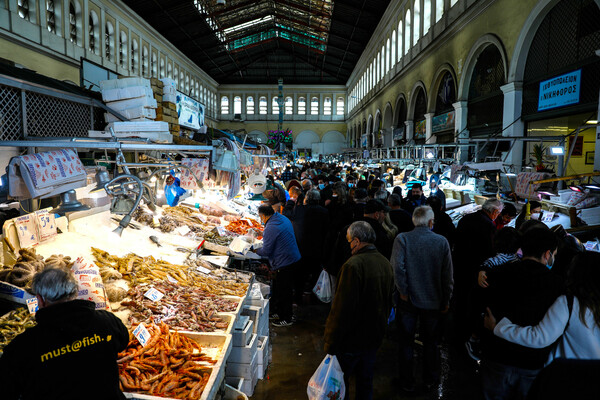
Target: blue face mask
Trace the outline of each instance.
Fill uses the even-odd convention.
[[[325,184],[324,183],[320,183],[318,186],[320,190],[323,190],[325,188]]]
[[[348,183],[348,187],[351,188],[355,186],[354,183]]]
[[[555,261],[555,258],[552,254],[552,262],[547,264],[548,265],[546,265],[548,269],[552,269],[553,265]]]

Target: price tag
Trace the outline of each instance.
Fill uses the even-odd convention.
[[[39,236],[40,241],[45,241],[57,235],[57,231],[54,213],[51,214],[46,210],[35,211],[35,214],[37,221]]]
[[[229,256],[201,256],[201,259],[209,262],[220,267],[224,267],[228,264],[229,258]]]
[[[206,268],[200,266],[196,268],[198,271],[204,274],[210,274],[212,271]]]
[[[547,212],[545,213],[544,213],[542,218],[542,222],[551,222],[555,215],[555,212]]]
[[[150,288],[144,295],[144,296],[155,302],[158,301],[164,297],[164,294],[154,288]]]
[[[26,302],[30,314],[35,314],[38,310],[39,308],[37,298],[29,298],[31,299],[27,299]]]
[[[175,229],[176,233],[177,233],[182,236],[184,236],[188,234],[191,230],[190,229],[186,224]]]
[[[21,248],[28,247],[39,243],[39,241],[37,233],[36,222],[30,213],[29,215],[20,216],[15,219],[15,224],[18,234],[19,241]]]
[[[226,236],[226,230],[225,228],[221,226],[217,226],[216,229],[219,236]]]
[[[167,280],[172,283],[177,284],[178,282],[178,281],[169,275],[167,273]]]
[[[589,241],[584,244],[585,249],[589,251],[595,251],[597,247],[598,243],[594,241]]]
[[[150,338],[150,334],[143,323],[140,323],[135,329],[133,332],[134,335],[143,347],[147,344]]]
[[[206,223],[208,220],[207,216],[206,216],[203,214],[198,214],[198,219],[202,221],[204,223]]]

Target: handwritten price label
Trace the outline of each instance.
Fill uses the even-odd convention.
[[[30,215],[25,215],[20,217],[16,218],[15,225],[17,229],[20,246],[23,248],[31,246],[36,244],[39,242],[35,221]]]
[[[54,214],[50,214],[47,210],[42,210],[35,213],[37,221],[39,235],[40,241],[45,241],[57,235],[57,232]]]
[[[167,275],[167,280],[172,283],[176,284],[179,282],[171,276],[169,275]]]
[[[545,213],[544,213],[542,218],[542,222],[551,222],[555,215],[555,212],[547,212]]]
[[[226,234],[226,232],[225,228],[221,226],[217,226],[216,229],[219,236],[225,236]]]
[[[200,267],[197,267],[197,270],[202,273],[205,274],[210,274],[212,271],[206,268],[202,267],[198,266]]]
[[[140,323],[135,329],[133,332],[134,335],[143,347],[145,347],[148,342],[149,341],[151,336],[149,332],[143,323]]]
[[[188,226],[184,225],[175,229],[175,230],[179,235],[183,236],[187,235],[190,231],[190,229]]]
[[[158,301],[164,297],[164,294],[154,288],[150,288],[144,295],[144,296],[155,302]]]

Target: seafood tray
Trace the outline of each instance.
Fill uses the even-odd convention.
[[[211,400],[215,399],[217,393],[225,376],[225,362],[228,358],[231,351],[231,336],[226,334],[216,333],[207,333],[179,332],[193,340],[201,346],[206,355],[218,361],[212,367],[212,371],[207,384],[199,400]],[[154,400],[177,400],[169,397],[165,397],[155,396],[137,393],[124,392],[125,397],[131,399]]]
[[[233,321],[235,324],[235,321],[239,316],[243,307],[246,297],[247,296],[241,297],[233,296],[229,295],[224,295],[219,297],[230,300],[233,300],[238,302],[238,306],[235,311],[223,313],[219,313],[219,315],[228,314],[232,315],[233,317]]]

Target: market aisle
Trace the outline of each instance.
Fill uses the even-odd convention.
[[[272,362],[267,371],[268,379],[259,380],[252,398],[254,400],[307,400],[306,387],[310,378],[324,357],[322,336],[330,305],[315,304],[301,307],[298,312],[298,321],[292,327],[278,328],[271,326]],[[469,400],[478,398],[478,377],[474,371],[474,365],[460,346],[456,348],[445,344],[442,348],[442,385],[433,390],[412,395],[401,394],[396,383],[398,346],[395,339],[396,333],[395,326],[391,326],[378,353],[374,384],[374,399],[399,400],[407,399],[426,400],[440,399]],[[420,349],[417,345],[417,366],[419,369]]]

